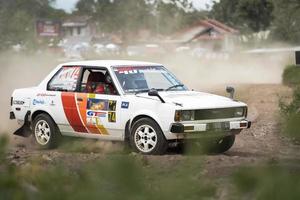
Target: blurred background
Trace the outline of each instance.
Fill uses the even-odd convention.
[[[300,68],[296,60],[300,47],[300,0],[8,0],[0,0],[0,130],[0,199],[144,199],[300,199],[300,112]],[[224,154],[216,155],[205,153],[193,154],[171,150],[164,156],[145,156],[125,151],[123,144],[90,140],[72,140],[64,142],[60,148],[53,150],[40,150],[35,148],[31,140],[13,136],[16,124],[8,119],[10,108],[10,97],[14,89],[35,86],[59,63],[87,59],[115,59],[138,60],[162,63],[191,89],[226,95],[225,87],[229,85],[236,87],[236,98],[247,103],[249,107],[249,119],[254,122],[252,128],[239,135],[233,148]]]

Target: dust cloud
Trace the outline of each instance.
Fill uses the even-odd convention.
[[[239,53],[241,54],[232,55],[227,59],[206,59],[200,60],[180,57],[181,56],[165,58],[162,62],[164,64],[181,80],[191,89],[208,91],[220,87],[224,88],[228,85],[253,84],[281,84],[281,77],[284,67],[288,64],[293,62],[293,53],[269,54],[261,55],[247,54]]]
[[[10,133],[16,129],[17,125],[15,121],[9,120],[10,104],[10,98],[12,93],[14,89],[21,88],[30,87],[38,85],[49,72],[56,66],[57,62],[55,58],[48,53],[39,55],[25,55],[6,53],[0,54],[0,61],[1,65],[0,70],[0,89],[1,93],[0,102],[0,133]]]
[[[231,55],[228,59],[221,59],[213,58],[209,59],[193,58],[191,56],[177,55],[167,55],[160,58],[125,58],[132,60],[142,60],[162,63],[180,79],[184,83],[191,89],[206,91],[215,88],[225,88],[226,85],[251,84],[263,84],[274,83],[276,84],[281,82],[281,75],[285,65],[292,62],[292,55],[288,54],[272,55],[253,55],[240,53],[235,55]],[[14,89],[36,86],[49,72],[61,62],[57,57],[48,53],[43,53],[36,55],[27,55],[4,53],[0,55],[1,66],[0,83],[1,98],[0,99],[0,133],[11,133],[17,128],[17,124],[13,121],[9,120],[10,102],[11,95]],[[118,59],[117,57],[112,59]]]

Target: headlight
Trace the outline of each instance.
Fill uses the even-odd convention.
[[[245,115],[246,109],[247,108],[241,107],[239,108],[235,108],[235,111],[234,116],[237,117],[243,117]]]
[[[175,121],[190,121],[194,120],[194,118],[195,112],[192,110],[183,110],[181,111],[176,111],[175,114]]]

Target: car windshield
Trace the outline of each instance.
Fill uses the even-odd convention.
[[[143,66],[135,67],[137,66],[131,67],[122,67],[113,67],[113,71],[115,72],[117,78],[125,93],[134,93],[145,92],[151,89],[155,89],[161,91],[166,90],[166,91],[170,90],[183,91],[188,89],[174,76],[170,73],[162,66]]]

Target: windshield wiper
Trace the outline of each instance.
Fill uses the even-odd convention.
[[[145,90],[140,90],[136,92],[135,91],[135,95],[142,93],[150,92],[148,91],[151,89],[143,89]]]
[[[160,89],[152,88],[153,89],[148,89],[140,90],[134,93],[136,94],[145,93],[150,92],[148,91],[155,89],[153,90],[160,91],[164,91],[164,89]]]
[[[184,85],[182,84],[176,84],[178,85],[174,85],[164,90],[167,91],[168,91],[174,88],[180,87],[184,87]]]

